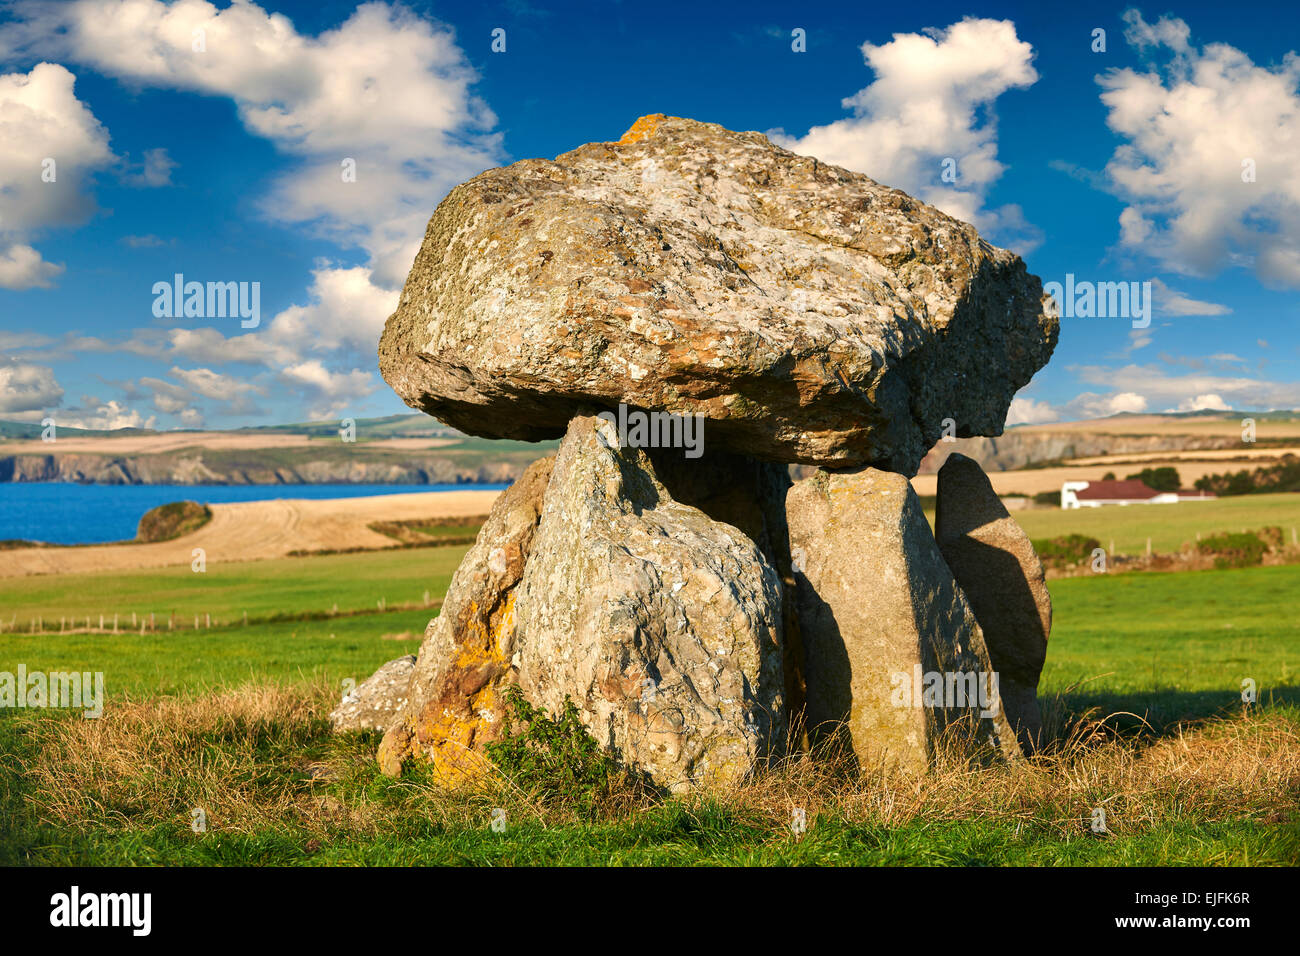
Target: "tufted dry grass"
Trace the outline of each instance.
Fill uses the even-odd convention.
[[[538,807],[513,782],[498,775],[472,790],[447,795],[417,777],[394,781],[378,776],[372,758],[377,735],[333,737],[326,716],[334,700],[332,687],[259,685],[187,697],[129,701],[112,707],[97,721],[45,715],[31,721],[23,771],[30,786],[24,797],[35,820],[61,830],[123,833],[165,828],[187,837],[195,808],[203,809],[210,830],[233,835],[288,829],[307,843],[482,826],[494,807],[507,807],[512,821],[529,820],[546,829],[582,823],[565,807]],[[1291,708],[1207,720],[1160,733],[1117,734],[1111,717],[1097,713],[1071,714],[1058,699],[1046,708],[1056,736],[1044,757],[985,768],[943,753],[931,774],[919,778],[879,766],[852,772],[843,763],[789,757],[731,793],[710,797],[668,798],[639,792],[616,794],[590,823],[616,824],[669,801],[693,811],[719,805],[771,840],[789,839],[792,813],[888,829],[958,820],[1030,827],[1066,838],[1088,833],[1094,807],[1103,807],[1113,837],[1137,835],[1174,822],[1203,824],[1244,820],[1270,825],[1292,822],[1300,801],[1300,724]]]

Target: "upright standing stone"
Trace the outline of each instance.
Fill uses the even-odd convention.
[[[670,791],[725,788],[743,781],[764,758],[783,749],[786,734],[781,637],[781,586],[777,571],[755,543],[738,528],[674,499],[645,451],[619,447],[615,429],[596,417],[575,417],[558,452],[541,519],[518,595],[518,680],[525,698],[554,712],[570,694],[591,734],[628,764]]]
[[[1016,752],[1012,731],[1006,721],[979,625],[941,556],[915,494],[904,476],[868,468],[853,472],[825,473],[795,483],[786,500],[790,537],[797,572],[800,622],[804,649],[808,723],[815,740],[839,732],[860,763],[893,763],[921,772],[928,767],[941,734],[951,725],[968,745],[991,756],[1008,757]]]
[[[397,773],[409,758],[429,760],[440,783],[453,786],[486,770],[485,745],[499,737],[506,685],[517,684],[527,701],[557,714],[571,697],[587,730],[624,764],[670,790],[714,789],[738,783],[786,743],[780,576],[764,548],[775,552],[773,520],[784,487],[767,464],[730,456],[691,461],[672,449],[644,450],[619,446],[617,430],[595,416],[575,417],[555,459],[536,463],[500,500],[454,577],[441,614],[432,622],[412,678],[407,704],[389,728],[378,754],[384,772]],[[678,491],[729,521],[674,498],[668,484]]]
[[[1036,690],[1045,659],[1052,618],[1052,605],[1041,564],[1027,535],[1008,513],[979,464],[962,454],[951,454],[939,472],[937,490],[936,536],[942,555],[966,595],[981,626],[992,664],[1000,675],[1001,690],[1008,717],[1026,754],[1039,747],[1042,725]]]
[[[802,714],[804,705],[803,660],[786,517],[786,496],[792,484],[788,467],[710,448],[700,459],[685,459],[679,450],[665,449],[648,451],[657,474],[675,500],[696,507],[713,519],[733,525],[753,541],[778,574],[782,583],[783,664],[786,708],[790,715]]]
[[[513,679],[510,669],[515,650],[515,594],[533,541],[554,459],[548,456],[530,465],[521,478],[500,495],[476,540],[455,573],[438,617],[431,621],[412,674],[406,702],[390,724],[379,749],[379,763],[385,774],[398,775],[404,762],[413,757],[430,762],[437,780],[451,787],[479,775],[486,767],[482,747],[497,738],[505,704],[501,691]]]

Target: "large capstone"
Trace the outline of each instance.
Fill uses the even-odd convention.
[[[1010,399],[1049,358],[1058,336],[1058,321],[1044,312],[1041,285],[1016,255],[982,241],[973,227],[865,176],[781,149],[759,134],[678,118],[643,117],[618,143],[589,143],[552,161],[533,159],[486,172],[453,190],[438,207],[379,348],[383,376],[406,403],[474,435],[535,440],[561,436],[579,408],[617,406],[706,416],[715,446],[769,460],[843,467],[869,463],[910,475],[946,426],[960,436],[1001,434]]]

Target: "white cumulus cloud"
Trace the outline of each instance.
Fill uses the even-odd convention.
[[[139,428],[152,429],[158,420],[155,414],[145,419],[139,411],[128,407],[122,402],[115,400],[102,401],[92,396],[83,396],[81,406],[60,411],[52,415],[57,426],[102,430],[111,430],[125,428]]]
[[[249,392],[263,395],[264,389],[255,384],[237,379],[206,368],[183,369],[174,366],[169,373],[172,378],[180,382],[193,392],[206,398],[227,401],[242,393]]]
[[[1120,215],[1120,244],[1151,255],[1168,270],[1207,277],[1230,265],[1251,268],[1264,281],[1277,286],[1300,286],[1300,106],[1300,56],[1291,51],[1275,66],[1256,65],[1244,52],[1224,43],[1191,44],[1189,24],[1169,16],[1149,25],[1135,9],[1125,12],[1127,41],[1150,59],[1147,70],[1113,69],[1097,77],[1109,127],[1127,141],[1116,149],[1105,170],[1112,187],[1129,204]],[[1214,312],[1186,312],[1174,314],[1222,314]]]
[[[0,288],[17,290],[50,286],[64,266],[47,263],[29,241],[33,233],[47,228],[77,224],[90,215],[96,207],[86,188],[89,173],[113,160],[107,131],[74,93],[75,76],[64,67],[51,63],[39,63],[26,73],[0,74],[0,211]]]
[[[1217,316],[1229,314],[1233,311],[1231,307],[1217,303],[1194,299],[1168,287],[1165,283],[1158,279],[1152,279],[1152,284],[1156,308],[1163,314],[1182,316]]]
[[[1142,402],[1142,407],[1115,410],[1141,411],[1151,406],[1173,410],[1194,410],[1204,408],[1300,409],[1300,382],[1272,381],[1240,374],[1218,375],[1198,370],[1191,374],[1172,375],[1162,366],[1130,364],[1121,367],[1083,366],[1071,368],[1081,381],[1114,389],[1117,393],[1134,396]],[[1195,368],[1203,362],[1187,360],[1182,362]]]
[[[322,233],[368,251],[378,284],[395,289],[405,279],[435,204],[449,188],[499,161],[501,150],[495,115],[469,89],[478,77],[449,30],[397,5],[364,2],[342,25],[315,36],[300,33],[289,18],[246,1],[220,8],[204,0],[76,0],[57,4],[20,3],[14,8],[22,19],[6,28],[10,45],[23,53],[67,58],[137,86],[184,90],[232,98],[246,129],[299,159],[273,186],[261,205],[276,220],[307,225]],[[172,167],[164,154],[146,158],[145,176],[164,183]],[[345,166],[355,169],[355,182],[345,182]]]
[[[132,88],[154,88],[230,98],[246,131],[271,143],[289,161],[253,198],[264,217],[367,254],[363,266],[317,265],[304,298],[248,334],[210,328],[137,328],[129,339],[106,348],[213,370],[234,362],[262,366],[275,374],[264,379],[304,395],[317,413],[374,391],[375,348],[385,319],[391,314],[436,204],[451,187],[502,160],[503,151],[494,113],[471,90],[478,77],[450,28],[397,3],[363,2],[338,26],[313,35],[299,30],[290,18],[244,0],[222,6],[203,0],[73,0],[56,4],[19,1],[5,8],[11,18],[0,27],[0,55],[10,59],[50,58],[87,66]],[[127,181],[144,186],[169,185],[175,164],[164,149],[145,151],[142,164],[126,162]],[[57,269],[27,255],[8,269],[26,285],[48,284]],[[201,381],[190,374],[184,386],[202,398]],[[179,399],[153,392],[151,400],[176,407]],[[248,406],[250,392],[243,391],[229,409]],[[154,245],[160,241],[148,236],[127,241],[133,245]],[[0,281],[7,274],[0,245]]]
[[[1060,415],[1049,402],[1023,397],[1016,397],[1011,401],[1006,420],[1006,425],[1033,424],[1056,421]]]
[[[318,419],[334,418],[355,401],[376,391],[377,387],[373,375],[358,369],[347,372],[333,372],[325,368],[319,360],[311,360],[285,368],[279,376],[284,383],[299,390],[308,399],[311,417]]]
[[[47,410],[56,406],[61,402],[64,392],[50,367],[32,364],[15,363],[0,365],[0,414],[9,414]]]
[[[1210,393],[1196,396],[1180,403],[1176,408],[1170,411],[1185,412],[1208,410],[1215,410],[1224,411],[1231,410],[1231,406],[1219,395]]]
[[[985,209],[985,194],[1006,168],[997,158],[997,132],[992,110],[997,98],[1009,90],[1028,87],[1037,80],[1031,44],[1019,39],[1012,21],[967,18],[944,29],[894,35],[892,41],[879,45],[864,43],[862,53],[876,80],[841,103],[853,115],[812,129],[804,137],[777,136],[777,141],[791,150],[863,173],[885,184],[902,189],[983,230],[1000,233],[1008,243],[1025,251],[1042,240],[1038,230],[1026,222],[1018,206]],[[956,160],[956,182],[943,181],[944,160]]]
[[[0,239],[0,288],[18,291],[33,288],[50,288],[53,284],[53,280],[65,270],[64,265],[48,263],[37,250],[30,245],[14,242],[6,247]]]

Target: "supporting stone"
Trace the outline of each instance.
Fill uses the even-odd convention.
[[[432,763],[436,778],[449,787],[481,773],[486,767],[482,753],[484,744],[496,739],[504,709],[502,690],[511,677],[510,664],[515,652],[515,590],[521,578],[538,523],[554,460],[551,456],[535,462],[497,500],[476,541],[456,571],[439,614],[430,624],[414,670],[407,703],[390,726],[378,750],[381,769],[390,776],[400,774],[403,762],[415,755]]]
[[[378,759],[386,773],[397,773],[409,758],[430,760],[440,781],[453,786],[486,770],[484,746],[499,733],[505,684],[517,683],[527,700],[556,714],[572,698],[588,731],[629,766],[670,791],[726,787],[744,780],[764,758],[784,750],[787,730],[782,641],[782,585],[770,556],[778,547],[767,525],[779,511],[781,483],[769,466],[738,457],[698,462],[663,449],[655,454],[618,446],[617,432],[596,416],[575,417],[553,463],[535,466],[502,497],[452,581],[441,615],[432,622],[413,677],[408,704],[385,736]],[[674,498],[658,471],[670,474],[673,487],[730,522]]]
[[[350,691],[330,715],[332,727],[335,732],[355,730],[386,730],[396,716],[405,706],[416,656],[408,655],[386,663],[367,679]]]
[[[1002,694],[1008,718],[1025,752],[1032,753],[1041,745],[1042,723],[1036,688],[1046,656],[1052,618],[1052,607],[1043,568],[1027,535],[1011,517],[979,464],[964,455],[952,454],[938,474],[936,535],[940,551],[971,605],[983,631],[992,664],[999,673]]]
[[[596,417],[578,417],[571,423],[558,454],[535,542],[519,593],[519,683],[527,699],[555,711],[570,694],[591,733],[630,765],[670,791],[725,788],[743,781],[763,759],[784,748],[786,729],[781,639],[781,587],[778,574],[756,544],[738,528],[674,499],[645,451],[618,447],[616,430]]]
[[[805,656],[808,724],[815,742],[847,747],[861,765],[886,763],[924,772],[944,736],[988,757],[1006,758],[1016,754],[1013,734],[1007,723],[979,625],[942,558],[911,486],[903,475],[867,468],[851,472],[826,473],[795,483],[786,500],[798,587],[799,613]]]

